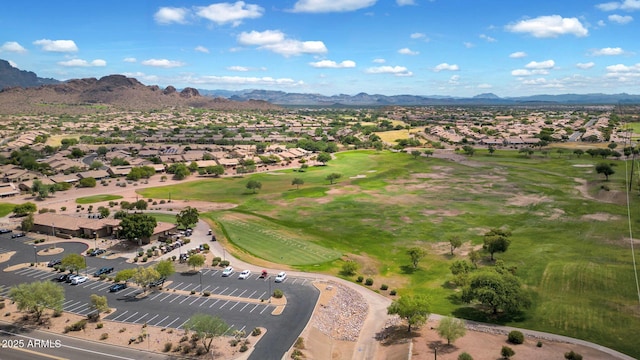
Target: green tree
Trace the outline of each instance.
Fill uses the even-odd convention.
[[[199,217],[199,211],[195,208],[188,206],[180,211],[176,216],[176,223],[182,228],[186,229],[191,227],[198,223]]]
[[[462,147],[462,149],[467,156],[473,156],[474,152],[475,154],[475,150],[472,146],[468,145],[466,145]]]
[[[502,346],[501,352],[501,356],[505,359],[508,359],[515,355],[515,351],[511,348],[507,346]]]
[[[39,321],[46,309],[50,309],[60,313],[63,309],[63,304],[65,300],[64,290],[61,285],[48,281],[42,281],[38,282],[23,283],[13,287],[9,290],[8,295],[16,304],[19,311],[27,311],[35,315],[35,321]]]
[[[423,153],[426,157],[429,157],[433,155],[434,153],[434,151],[432,150],[424,150]]]
[[[199,167],[197,163],[198,162],[192,161],[188,166],[189,171],[192,173],[196,172],[197,171]]]
[[[477,268],[477,265],[481,258],[481,254],[477,251],[474,249],[473,249],[469,251],[468,255],[469,259],[474,266],[475,267]]]
[[[261,189],[262,185],[259,181],[251,179],[247,182],[246,187],[247,189],[252,190],[254,194],[255,194],[258,189]]]
[[[484,241],[483,248],[489,252],[491,256],[491,260],[494,261],[494,253],[499,252],[506,252],[510,244],[509,236],[511,236],[511,232],[498,228],[494,228],[484,234]]]
[[[34,225],[34,215],[32,214],[28,214],[21,222],[21,230],[27,232],[31,231]]]
[[[611,166],[607,163],[601,163],[597,164],[595,169],[598,174],[604,174],[607,182],[609,180],[609,176],[615,174],[615,172]]]
[[[331,183],[329,184],[334,184],[334,181],[337,180],[342,177],[342,174],[336,173],[332,173],[328,175],[327,174],[326,179]]]
[[[422,260],[427,254],[427,253],[423,248],[417,247],[413,247],[407,250],[407,254],[410,256],[412,264],[414,269],[417,269],[420,260]]]
[[[412,149],[411,154],[415,160],[416,159],[421,155],[421,152],[418,150],[413,150]]]
[[[412,326],[418,326],[425,323],[428,319],[430,308],[428,299],[423,296],[418,295],[414,296],[403,296],[397,300],[393,301],[391,305],[387,309],[388,315],[397,315],[401,318],[406,320],[408,324],[408,332],[411,332]]]
[[[161,276],[158,271],[151,267],[138,267],[135,272],[131,278],[132,281],[139,286],[145,291],[149,284],[160,279]]]
[[[25,202],[25,203],[17,205],[13,208],[13,213],[18,217],[27,215],[31,213],[35,213],[37,210],[37,206],[33,203],[29,202]]]
[[[184,179],[191,173],[188,167],[183,163],[174,163],[176,164],[172,164],[167,168],[167,172],[174,175],[174,179],[178,180],[182,180]]]
[[[92,170],[100,169],[100,168],[105,165],[100,161],[96,161],[98,160],[94,161],[90,164],[89,169]]]
[[[121,230],[120,235],[129,240],[140,239],[147,239],[151,237],[157,224],[156,218],[150,215],[135,213],[137,214],[130,214],[120,220],[120,224]]]
[[[165,260],[159,261],[155,266],[155,270],[161,275],[159,276],[167,278],[170,276],[175,273],[175,268],[174,264],[171,260],[167,259]]]
[[[453,254],[455,249],[460,247],[461,245],[462,247],[462,241],[459,236],[453,236],[449,238],[450,248],[450,252],[452,256]]]
[[[530,306],[531,300],[527,293],[523,290],[519,279],[514,275],[507,271],[496,271],[499,269],[488,269],[471,273],[469,283],[464,289],[461,297],[463,301],[468,302],[475,300],[488,308],[494,315],[501,311],[505,313],[516,313]]]
[[[293,178],[291,183],[292,187],[294,184],[299,190],[299,186],[304,184],[304,180],[296,177],[297,178]]]
[[[78,254],[73,253],[68,255],[67,255],[61,259],[61,265],[72,273],[77,272],[81,269],[86,268],[86,259],[82,256]]]
[[[323,153],[318,154],[316,158],[316,159],[324,165],[332,159],[331,155],[330,154],[326,152],[321,152]]]
[[[493,145],[489,145],[488,150],[489,154],[492,155],[495,153],[496,149]]]
[[[447,339],[447,345],[449,345],[453,342],[459,338],[463,337],[466,333],[466,327],[464,321],[456,318],[450,317],[445,317],[440,320],[439,324],[436,329],[437,332],[440,337]]]
[[[465,352],[463,352],[458,356],[457,360],[473,360],[473,357],[469,354]]]
[[[188,319],[184,326],[184,328],[196,333],[204,348],[207,353],[210,353],[212,343],[215,338],[223,335],[230,330],[230,326],[223,320],[216,316],[212,316],[207,314],[195,314]]]
[[[124,269],[117,272],[114,278],[114,282],[119,282],[124,281],[126,284],[136,273],[136,269],[134,268],[130,268],[128,269]]]
[[[205,261],[205,259],[204,255],[198,254],[194,254],[189,257],[187,261],[187,264],[192,267],[193,267],[194,271],[196,267],[200,267],[204,265]]]
[[[91,177],[88,177],[80,179],[78,183],[80,187],[87,188],[91,188],[96,187],[96,185],[97,183],[95,178]]]
[[[107,301],[107,297],[105,296],[100,296],[96,294],[91,294],[90,296],[90,300],[91,308],[96,310],[100,312],[107,312],[109,311],[109,307]]]
[[[108,152],[108,150],[106,146],[101,146],[97,148],[96,153],[100,156],[105,156]]]
[[[102,218],[106,218],[110,215],[110,211],[107,207],[101,206],[99,208],[98,206],[98,211]]]
[[[359,267],[358,263],[352,260],[349,260],[343,263],[341,273],[346,276],[353,276],[357,271]]]
[[[566,352],[564,355],[564,358],[568,360],[582,360],[583,358],[583,356],[582,355],[571,350],[570,352]]]

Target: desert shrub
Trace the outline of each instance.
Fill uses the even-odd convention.
[[[122,333],[126,331],[126,327],[124,327],[120,329],[119,332],[120,333]]]
[[[212,294],[208,291],[204,291],[202,295],[206,297],[210,296]]]
[[[291,358],[295,360],[302,359],[305,357],[301,350],[295,349],[291,354]]]
[[[283,293],[282,290],[279,289],[275,289],[273,292],[273,297],[276,298],[281,298],[283,297]]]
[[[100,315],[99,312],[95,311],[96,312],[92,312],[88,314],[87,315],[87,320],[91,322],[96,322],[100,319]]]
[[[524,341],[524,336],[522,332],[516,330],[512,330],[508,335],[508,342],[512,343],[513,344],[522,344]]]
[[[239,342],[239,340],[234,338],[229,341],[230,346],[235,347]]]
[[[397,291],[395,290],[391,290],[389,294],[392,296],[395,296],[397,293]]]
[[[538,341],[536,345],[536,346],[540,348],[541,346],[542,348],[543,344],[541,341]]]
[[[197,292],[195,290],[191,290],[190,294],[193,295]]]
[[[473,360],[473,357],[469,354],[465,352],[463,352],[458,356],[457,360]]]
[[[181,337],[180,342],[185,342],[189,340],[188,336],[186,335],[185,335]]]
[[[53,317],[61,317],[63,313],[62,311],[56,310],[55,310],[53,314]]]
[[[360,283],[363,282],[364,278],[363,276],[358,276],[356,280],[356,282]]]
[[[508,359],[512,356],[515,355],[515,351],[511,348],[507,346],[502,346],[501,351],[501,356],[506,359]]]
[[[101,323],[97,323],[96,325],[96,329],[100,329],[104,327],[104,324],[100,322]]]
[[[373,285],[373,281],[374,282],[372,278],[367,278],[365,281],[365,285],[369,286]]]
[[[242,344],[240,348],[239,347],[239,352],[246,352],[248,350],[248,346],[246,344]]]
[[[200,356],[206,354],[206,351],[204,347],[202,346],[198,346],[196,349],[196,355]]]
[[[257,336],[261,334],[261,329],[256,327],[257,328],[254,328],[251,334],[253,335],[251,336]]]
[[[146,256],[145,255],[142,259],[142,262],[147,262],[148,261],[148,257]]]
[[[86,326],[87,321],[88,320],[84,319],[73,324],[69,325],[64,328],[64,332],[66,333],[72,331],[78,331],[83,330]]]
[[[222,267],[226,267],[229,266],[230,262],[228,260],[224,260],[220,262],[220,266]]]
[[[222,261],[222,258],[218,256],[217,256],[213,258],[213,261],[218,261],[218,262]]]
[[[0,302],[0,309],[4,309],[5,307],[5,303],[4,302]]]
[[[304,339],[302,337],[298,337],[296,340],[296,342],[294,344],[294,348],[299,349],[305,349]]]
[[[386,291],[388,289],[388,285],[384,284],[382,284],[380,288],[380,290]]]
[[[576,354],[573,350],[569,352],[566,352],[564,355],[565,359],[570,360],[582,360],[583,358],[581,354],[577,353]]]
[[[171,351],[171,350],[173,346],[172,342],[166,342],[164,345],[163,352],[167,352]]]
[[[104,340],[108,339],[109,335],[108,333],[102,333],[100,337],[100,340]]]
[[[219,265],[219,261],[216,261],[215,258],[212,262],[211,266],[217,266]]]

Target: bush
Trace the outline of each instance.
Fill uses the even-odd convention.
[[[363,282],[364,278],[363,276],[358,276],[356,280],[356,282],[361,283]]]
[[[291,358],[295,360],[302,359],[304,358],[304,355],[300,350],[296,349],[292,352],[291,357]]]
[[[109,335],[108,333],[102,333],[100,337],[100,340],[104,340],[108,339]]]
[[[172,342],[166,342],[164,345],[163,352],[167,352],[171,351],[171,350],[173,346]]]
[[[103,328],[104,324],[102,323],[97,323],[96,325],[96,329],[100,329]]]
[[[220,267],[225,267],[229,266],[230,262],[228,260],[224,260],[220,262]]]
[[[251,334],[253,335],[251,336],[257,336],[261,334],[261,329],[257,327],[255,328],[254,328]]]
[[[202,295],[206,297],[210,296],[212,294],[208,291],[204,291]]]
[[[583,359],[582,355],[573,351],[571,351],[564,354],[565,359],[570,360],[581,360]]]
[[[246,344],[242,344],[240,348],[239,347],[239,352],[246,352],[248,350],[248,346]]]
[[[524,341],[524,336],[522,332],[516,330],[512,330],[508,335],[508,342],[512,343],[513,344],[522,344]]]
[[[542,348],[543,344],[541,341],[538,341],[536,345],[536,346],[540,348],[541,346]]]
[[[211,266],[215,266],[219,265],[219,261],[218,261],[214,259],[212,262]]]
[[[298,337],[295,343],[294,344],[294,348],[299,349],[305,349],[304,340],[302,337]]]
[[[281,298],[283,297],[283,293],[282,290],[279,289],[275,289],[273,292],[273,297],[276,298]]]
[[[391,290],[389,294],[392,296],[395,296],[397,293],[397,291],[395,290]]]
[[[506,359],[508,359],[512,356],[515,355],[515,351],[509,347],[507,346],[502,346],[501,353],[502,357]]]
[[[371,278],[367,278],[365,281],[365,285],[369,286],[373,285],[373,279]]]
[[[388,285],[384,284],[382,284],[380,288],[380,290],[386,291],[388,289]]]
[[[458,356],[457,360],[473,360],[473,357],[469,354],[465,352],[463,352]]]
[[[64,330],[65,333],[72,331],[78,331],[83,330],[86,326],[87,320],[83,319],[71,325],[65,327]]]
[[[217,256],[213,258],[213,261],[221,262],[222,260],[222,258],[218,256]]]
[[[195,290],[191,290],[190,294],[193,295],[197,292]]]

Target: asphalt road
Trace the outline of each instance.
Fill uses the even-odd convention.
[[[89,281],[78,285],[62,283],[65,290],[64,311],[86,316],[90,311],[89,298],[92,293],[107,296],[109,305],[118,309],[104,318],[107,320],[179,329],[194,313],[206,313],[220,317],[232,327],[231,331],[242,330],[249,336],[254,327],[267,327],[267,331],[248,359],[281,359],[283,355],[293,344],[310,319],[319,294],[318,290],[307,279],[299,277],[289,277],[282,283],[275,284],[273,275],[267,279],[259,279],[255,273],[245,280],[238,279],[240,269],[230,277],[222,277],[220,268],[202,269],[201,274],[177,273],[168,279],[167,290],[155,292],[140,300],[134,296],[141,291],[133,286],[114,294],[107,291],[111,283],[97,280],[91,273],[104,266],[114,267],[116,271],[136,266],[126,262],[124,258],[108,259],[100,257],[87,257],[87,270],[81,270],[81,274],[88,274]],[[60,258],[71,253],[82,253],[88,248],[85,244],[76,242],[60,243],[56,245],[65,249],[63,253],[56,255],[36,255],[29,238],[10,239],[10,234],[2,234],[0,238],[0,253],[10,251],[18,252],[4,266],[37,261],[41,263]],[[10,286],[25,282],[38,281],[52,281],[59,274],[47,267],[28,267],[15,271],[2,273],[0,295],[6,295]],[[271,315],[275,307],[264,300],[275,288],[282,289],[287,299],[287,305],[281,315]],[[26,356],[26,351],[12,350],[12,356]],[[201,290],[212,292],[210,297],[200,296]],[[37,248],[51,246],[45,242]],[[184,295],[192,290],[197,292],[193,295]]]

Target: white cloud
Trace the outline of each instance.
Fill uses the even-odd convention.
[[[511,73],[512,76],[529,76],[533,73],[529,70],[523,69],[515,69],[517,70],[512,70]]]
[[[243,85],[269,86],[273,85],[288,86],[304,85],[304,81],[298,81],[288,78],[257,77],[225,76],[202,76],[204,77],[189,79],[190,83],[201,85],[203,84],[220,85]]]
[[[380,66],[378,67],[374,67],[368,68],[365,72],[369,74],[392,74],[396,76],[411,76],[414,74],[405,67],[401,66]]]
[[[588,36],[588,31],[577,18],[564,18],[559,15],[552,15],[550,16],[541,16],[536,18],[524,20],[506,26],[506,30],[518,33],[528,33],[533,36],[539,38],[554,38],[563,35],[571,34],[580,37]]]
[[[520,51],[512,53],[508,56],[511,58],[517,59],[519,58],[523,58],[528,56],[526,52]]]
[[[237,39],[239,43],[243,45],[253,45],[260,46],[269,44],[273,44],[281,42],[285,40],[285,34],[278,30],[266,30],[262,32],[255,31],[247,32],[241,32]]]
[[[302,0],[298,0],[291,11],[296,12],[322,13],[333,12],[344,12],[353,11],[373,6],[377,0]]]
[[[188,14],[188,10],[184,8],[162,7],[154,14],[154,18],[157,23],[164,25],[174,23],[183,24],[187,23],[186,18]]]
[[[606,23],[602,20],[599,20],[597,23],[598,27],[606,27]]]
[[[547,80],[544,78],[537,78],[535,79],[531,79],[522,81],[523,84],[528,85],[543,85],[547,84]]]
[[[403,48],[399,50],[398,51],[399,54],[408,55],[418,55],[419,53],[418,51],[414,51],[408,48]]]
[[[606,67],[607,73],[605,77],[614,79],[618,82],[628,82],[637,83],[640,79],[640,63],[636,63],[638,64],[628,66],[623,64],[610,65]]]
[[[415,5],[415,1],[413,0],[396,0],[396,4],[400,6]]]
[[[481,84],[480,83],[477,87],[481,89],[487,89],[492,88],[492,85],[485,83]]]
[[[214,4],[204,7],[197,7],[196,15],[209,20],[217,24],[222,25],[230,23],[235,27],[241,24],[244,19],[253,19],[261,17],[264,11],[262,7],[252,4],[247,4],[243,1],[238,1],[232,4],[230,3],[220,3]]]
[[[576,66],[577,67],[584,70],[592,68],[596,64],[593,62],[589,62],[585,63],[577,63]]]
[[[623,16],[621,15],[614,14],[608,16],[609,21],[614,22],[620,24],[626,24],[632,21],[633,21],[633,17],[628,15]]]
[[[475,45],[473,43],[469,42],[463,42],[463,44],[465,47],[466,48],[473,48]]]
[[[209,53],[210,51],[206,47],[202,46],[197,46],[197,47],[193,49],[197,52],[205,53]]]
[[[598,4],[596,7],[603,11],[624,10],[629,11],[640,10],[640,0],[625,0],[618,2],[610,2]]]
[[[295,56],[303,54],[323,54],[328,52],[328,50],[322,41],[304,41],[292,40],[288,39],[281,42],[272,44],[268,44],[261,47],[262,48],[269,50],[282,55],[286,57],[291,56]]]
[[[0,48],[0,52],[5,52],[22,53],[26,53],[27,51],[26,49],[17,42],[9,41],[11,42],[5,42]]]
[[[356,67],[356,63],[354,61],[348,60],[343,61],[339,63],[334,62],[336,61],[328,60],[320,60],[322,61],[315,62],[311,62],[310,65],[315,68],[352,68]]]
[[[480,34],[479,37],[480,38],[487,41],[488,42],[497,42],[497,40],[496,39],[485,34]]]
[[[149,59],[141,62],[142,65],[156,67],[167,68],[171,68],[180,67],[185,65],[183,62],[165,59]]]
[[[375,63],[382,64],[386,62],[386,60],[381,58],[377,58],[372,61]]]
[[[228,69],[226,70],[241,72],[246,72],[250,70],[249,68],[241,66],[231,66],[226,68]]]
[[[18,63],[16,63],[13,61],[10,60],[8,61],[11,66],[15,68],[19,68],[17,64]]]
[[[423,39],[427,37],[426,34],[417,32],[416,33],[412,33],[410,36],[411,39]]]
[[[555,64],[554,60],[547,60],[540,62],[532,61],[525,65],[525,68],[530,69],[549,69],[554,68]]]
[[[136,63],[137,61],[137,59],[133,57],[126,57],[128,58],[124,58],[123,61],[129,63]]]
[[[590,54],[594,56],[610,56],[621,55],[625,53],[623,49],[619,47],[612,48],[610,47],[605,47],[607,48],[595,49],[590,52]]]
[[[460,76],[458,75],[454,75],[452,76],[451,76],[448,82],[449,82],[449,84],[457,85],[459,82]]]
[[[77,52],[78,48],[73,40],[56,40],[43,39],[34,41],[34,45],[40,46],[43,51],[54,52]]]
[[[94,60],[90,62],[87,61],[82,59],[70,59],[72,60],[58,62],[59,65],[67,67],[103,67],[107,64],[105,60],[99,59]]]
[[[446,71],[457,71],[459,70],[459,66],[455,64],[442,63],[438,65],[433,69],[435,72]]]

